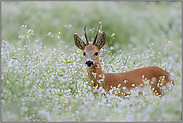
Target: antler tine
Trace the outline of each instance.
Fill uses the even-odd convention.
[[[95,45],[98,34],[99,28],[97,24],[97,30],[93,43],[93,45]]]
[[[86,40],[86,44],[87,43],[86,45],[89,45],[89,44],[86,32],[86,25],[84,28],[84,32]]]

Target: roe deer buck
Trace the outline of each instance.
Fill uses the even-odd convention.
[[[85,64],[87,69],[88,76],[91,86],[95,86],[94,87],[98,85],[98,87],[102,86],[104,89],[109,90],[113,88],[111,87],[116,87],[116,89],[120,83],[122,87],[124,86],[128,89],[130,89],[139,86],[143,87],[144,85],[143,79],[142,75],[143,76],[149,80],[151,80],[150,86],[153,88],[153,92],[157,93],[157,95],[161,96],[161,88],[159,87],[165,86],[167,82],[171,82],[173,86],[174,84],[173,80],[171,80],[171,75],[166,71],[156,66],[152,66],[141,68],[126,72],[122,73],[103,73],[99,60],[100,49],[105,45],[106,39],[106,35],[104,31],[99,38],[97,39],[98,31],[99,29],[97,25],[97,31],[94,40],[92,44],[89,43],[88,40],[86,33],[86,25],[84,28],[84,32],[86,40],[86,45],[80,37],[75,34],[74,33],[74,38],[75,44],[78,48],[82,50]],[[103,78],[100,76],[104,76],[104,82],[102,83],[98,82]],[[164,80],[160,79],[161,76],[164,76]],[[93,80],[93,83],[90,82]],[[127,81],[126,83],[123,81]],[[96,76],[93,75],[95,74]]]

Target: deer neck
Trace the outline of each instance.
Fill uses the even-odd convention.
[[[102,71],[100,63],[96,63],[98,64],[90,68],[87,67],[87,70],[88,76],[91,86],[95,86],[94,87],[98,85],[99,88],[100,86],[100,84],[98,82],[99,79],[103,79],[100,77],[102,77],[103,71]],[[93,79],[93,83],[91,82]]]

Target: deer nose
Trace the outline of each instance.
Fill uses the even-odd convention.
[[[84,63],[88,66],[86,67],[89,67],[93,66],[93,61],[87,61]]]

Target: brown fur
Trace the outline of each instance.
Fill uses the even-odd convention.
[[[155,88],[154,89],[153,91],[157,93],[158,95],[162,95],[160,87],[164,85],[166,85],[167,82],[171,82],[174,86],[174,84],[173,80],[170,79],[170,74],[162,69],[158,67],[154,66],[147,67],[141,68],[126,72],[122,73],[103,73],[99,60],[99,56],[95,56],[95,54],[97,51],[99,55],[100,51],[100,50],[105,44],[106,40],[106,36],[104,31],[95,44],[90,44],[86,45],[75,33],[74,38],[76,46],[84,52],[87,54],[84,57],[84,63],[87,61],[91,61],[93,62],[93,66],[91,67],[86,67],[87,69],[88,77],[90,82],[92,87],[98,86],[98,87],[102,86],[107,90],[113,89],[110,87],[116,87],[116,89],[120,83],[122,88],[124,85],[127,89],[131,89],[135,87],[139,86],[143,87],[144,85],[143,79],[148,78],[146,79],[151,81],[150,82],[151,88]],[[165,76],[165,77],[163,82],[160,78],[161,76]],[[103,77],[104,78],[104,82],[102,83],[98,82],[103,79],[101,78]],[[91,83],[92,79],[93,81],[93,83]],[[98,33],[99,32],[97,32],[96,37]],[[126,83],[123,81],[127,81]],[[144,76],[144,78],[141,77]]]

